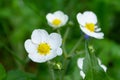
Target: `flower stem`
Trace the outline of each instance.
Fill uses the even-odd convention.
[[[57,29],[57,33],[61,34],[60,29]]]
[[[54,69],[53,69],[51,64],[49,60],[48,63],[49,72],[51,76],[51,80],[55,80],[55,78]]]
[[[64,59],[64,64],[63,64],[64,65],[64,70],[62,74],[62,80],[64,79],[64,76],[66,72],[69,64],[69,65],[71,58],[66,58]],[[73,48],[72,49],[69,54],[70,55],[70,57],[74,57],[72,56],[74,53],[75,50],[76,50],[76,48],[78,48],[79,45],[79,46],[82,40],[83,40],[83,37],[78,40]],[[68,57],[69,57],[69,56]]]
[[[70,29],[68,26],[67,28],[63,38],[63,42],[62,47],[64,53],[65,59],[67,55],[67,52],[65,48],[66,39],[67,39]]]
[[[62,78],[61,71],[62,73],[61,69],[58,73],[59,73],[59,80],[64,80]]]
[[[75,51],[78,47],[83,39],[83,37],[81,38],[77,41],[75,45],[72,49],[69,54],[70,54],[71,57],[73,55]]]

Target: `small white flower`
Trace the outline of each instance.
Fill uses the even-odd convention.
[[[80,74],[83,79],[85,78],[85,74],[81,69]]]
[[[98,57],[98,62],[101,68],[104,68],[102,69],[106,72],[107,71],[107,67],[105,65],[101,64],[101,61]]]
[[[53,13],[48,13],[46,17],[47,19],[48,24],[52,27],[55,28],[57,28],[65,25],[66,24],[68,20],[68,16],[61,11],[57,11],[55,12],[52,14]]]
[[[82,71],[83,68],[83,62],[84,58],[79,58],[77,62],[78,66]]]
[[[85,78],[85,73],[83,71],[83,62],[84,58],[79,58],[77,62],[78,66],[80,69],[80,74],[83,79]]]
[[[97,18],[95,14],[93,12],[89,11],[85,11],[83,14],[79,13],[77,14],[77,18],[78,22],[80,25],[81,30],[86,34],[92,37],[99,39],[103,39],[104,35],[104,33],[99,31],[101,31],[101,27],[100,29],[96,24],[97,24]]]
[[[32,32],[31,39],[26,40],[25,43],[25,48],[28,53],[28,56],[32,61],[41,63],[44,62],[45,62],[52,59],[58,55],[62,55],[62,49],[60,47],[62,43],[62,40],[61,35],[60,35],[57,33],[52,33],[49,35],[45,30],[41,29],[36,29]]]

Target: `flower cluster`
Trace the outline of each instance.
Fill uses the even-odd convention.
[[[36,29],[32,32],[31,39],[27,39],[24,44],[25,46],[26,51],[28,52],[28,56],[31,60],[35,62],[42,63],[50,60],[56,57],[57,56],[63,55],[62,54],[63,52],[61,47],[62,43],[62,39],[61,35],[57,33],[53,33],[49,34],[48,33],[46,30],[42,29]],[[100,30],[102,29],[97,26],[97,18],[95,14],[93,12],[89,11],[85,11],[82,15],[82,13],[78,13],[77,16],[76,15],[80,28],[85,34],[86,35],[90,37],[93,37],[97,39],[103,39],[104,37],[104,33],[99,31],[102,31]],[[48,13],[46,16],[47,21],[49,26],[50,26],[56,29],[57,28],[59,28],[63,26],[67,23],[68,19],[68,16],[61,11],[57,11],[53,13]],[[84,58],[79,58],[77,62],[78,66],[80,69],[80,74],[84,80],[85,77],[85,74],[83,70],[83,62]],[[105,73],[107,69],[103,64],[102,66],[100,59],[98,59],[98,64],[104,69]]]

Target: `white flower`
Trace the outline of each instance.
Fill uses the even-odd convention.
[[[77,62],[78,66],[80,69],[80,74],[83,79],[85,78],[85,73],[83,71],[83,62],[84,58],[79,58]]]
[[[49,13],[46,15],[47,21],[48,23],[51,27],[56,28],[63,26],[67,23],[68,19],[68,16],[66,15],[61,11],[57,11],[55,12],[52,14],[53,13]]]
[[[83,62],[84,58],[79,58],[77,62],[78,66],[82,71],[83,68]]]
[[[52,33],[49,35],[45,30],[41,29],[36,29],[32,32],[31,39],[26,40],[25,43],[25,48],[28,53],[28,56],[32,61],[41,63],[44,62],[45,62],[52,59],[58,55],[62,55],[62,49],[60,47],[62,43],[62,40],[61,35],[60,35],[56,33]]]
[[[78,22],[80,25],[81,30],[86,34],[92,37],[99,39],[103,39],[104,35],[104,33],[99,31],[101,31],[101,27],[100,29],[96,24],[97,24],[97,18],[95,14],[93,12],[89,11],[85,11],[83,14],[79,13],[77,14],[77,18]]]

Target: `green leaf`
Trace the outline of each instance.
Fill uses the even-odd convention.
[[[83,65],[83,71],[84,71],[86,76],[85,79],[86,80],[109,80],[108,76],[107,75],[104,71],[100,66],[98,63],[98,60],[94,53],[90,52],[89,48],[88,50],[88,45],[86,41],[85,47],[86,53]]]
[[[74,68],[74,72],[73,70],[72,73],[64,77],[64,80],[82,80],[82,78],[80,76],[80,71],[78,67],[79,66],[75,66]],[[77,65],[76,63],[75,65]],[[75,61],[76,61],[76,60],[75,59]],[[69,70],[70,70],[70,69],[69,68]]]
[[[7,75],[7,80],[36,80],[35,77],[36,76],[30,73],[25,72],[18,70],[11,70],[13,71],[9,71]]]
[[[0,80],[2,80],[6,77],[6,73],[4,68],[0,63]]]

